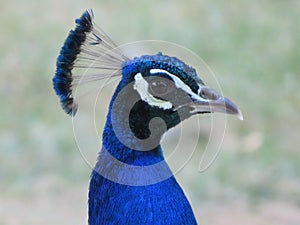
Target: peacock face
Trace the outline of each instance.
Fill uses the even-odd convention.
[[[172,57],[159,53],[155,55],[144,55],[123,63],[122,72],[122,79],[115,95],[116,101],[115,114],[122,114],[128,117],[130,127],[133,132],[138,138],[143,139],[148,138],[153,131],[159,136],[167,130],[193,115],[200,113],[209,113],[218,112],[231,114],[235,114],[241,117],[241,114],[237,106],[228,99],[224,97],[214,90],[206,86],[197,74],[196,70],[175,57]],[[123,116],[121,121],[128,121]]]

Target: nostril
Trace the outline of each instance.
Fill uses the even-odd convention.
[[[217,91],[214,90],[209,88],[203,87],[202,88],[200,92],[200,96],[205,99],[210,100],[217,100],[219,97],[220,96]]]

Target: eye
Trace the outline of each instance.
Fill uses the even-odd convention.
[[[159,78],[158,78],[151,80],[149,83],[149,91],[153,96],[157,96],[158,97],[166,95],[168,93],[173,90],[171,82],[167,79]]]

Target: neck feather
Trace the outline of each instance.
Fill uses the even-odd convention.
[[[143,143],[139,143],[138,139],[132,136],[122,132],[122,127],[115,128],[111,121],[111,115],[109,112],[103,134],[103,148],[109,153],[116,159],[122,162],[133,165],[142,166],[146,166],[150,165],[155,164],[164,160],[161,147],[159,144],[155,144],[152,146],[149,144],[144,146]],[[155,143],[159,143],[159,139],[158,141]]]

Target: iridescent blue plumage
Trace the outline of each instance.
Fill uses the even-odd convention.
[[[119,224],[153,224],[192,225],[197,224],[193,211],[185,195],[165,161],[160,143],[163,134],[184,120],[198,113],[220,112],[240,115],[240,111],[232,102],[205,86],[202,80],[198,77],[196,70],[179,59],[160,53],[153,55],[145,55],[131,59],[127,57],[120,51],[103,31],[95,28],[92,20],[93,16],[91,11],[87,11],[76,21],[77,27],[70,32],[57,60],[57,68],[53,81],[54,88],[60,99],[63,108],[68,114],[75,115],[77,107],[72,95],[72,86],[109,77],[119,76],[121,78],[110,103],[102,140],[103,147],[100,151],[96,165],[91,175],[89,191],[89,225]],[[73,72],[74,67],[89,69],[93,70],[93,73],[76,76]]]
[[[134,99],[136,93],[129,91],[130,93],[122,92],[134,79],[134,75],[140,72],[144,73],[153,68],[170,69],[179,72],[187,71],[195,73],[194,69],[181,62],[178,59],[163,55],[161,53],[152,56],[145,55],[123,63],[122,78],[112,98],[110,105],[106,123],[103,134],[103,147],[99,154],[98,160],[91,177],[89,195],[89,224],[93,225],[108,224],[136,224],[181,225],[193,225],[197,223],[191,207],[184,193],[164,160],[162,149],[159,144],[149,151],[138,151],[128,147],[130,145],[135,146],[137,139],[130,140],[130,144],[121,142],[122,137],[116,135],[116,131],[122,136],[127,136],[126,129],[123,128],[127,120],[126,115],[126,107],[129,103],[128,94]],[[142,112],[138,110],[130,116],[129,121],[133,127],[138,127],[142,133],[147,133],[147,128],[142,126],[142,124],[148,124],[152,118],[158,116],[163,117],[168,124],[169,129],[181,121],[177,113],[160,110],[153,110],[146,102],[138,101],[135,107],[143,108]],[[129,173],[130,169],[121,168],[119,161],[130,165],[144,167],[150,167],[161,163],[158,169],[145,173],[141,170],[137,176],[131,176]],[[162,133],[158,130],[159,134],[153,142],[159,143]],[[160,175],[168,178],[158,182]],[[115,126],[113,119],[119,121],[117,129]],[[173,62],[180,63],[179,67],[174,66]],[[113,161],[112,164],[111,156],[119,162]],[[118,107],[114,110],[113,108],[114,104]],[[128,173],[124,174],[123,170]]]
[[[197,224],[189,203],[164,160],[160,145],[147,152],[134,150],[121,143],[115,133],[112,122],[112,114],[116,114],[112,107],[120,91],[132,81],[136,73],[145,71],[154,68],[167,69],[176,74],[184,73],[185,74],[191,73],[195,77],[197,76],[195,70],[174,57],[170,57],[159,53],[156,55],[146,55],[129,60],[120,60],[119,66],[122,72],[122,79],[112,99],[110,106],[106,124],[103,135],[103,148],[100,152],[98,161],[96,167],[92,173],[89,191],[89,225],[116,224]],[[76,20],[76,26],[75,30],[71,30],[61,50],[57,60],[57,69],[53,81],[54,88],[60,99],[63,108],[68,114],[75,115],[77,107],[72,95],[72,84],[74,76],[72,72],[74,65],[80,58],[81,53],[85,46],[98,45],[101,38],[98,34],[93,34],[95,41],[91,40],[87,45],[88,34],[92,29],[92,13],[87,11],[80,18]],[[129,165],[140,166],[150,166],[163,161],[160,174],[166,174],[168,179],[149,185],[128,185],[113,181],[104,176],[109,171],[113,171],[115,167],[108,156],[112,156],[116,159]],[[157,179],[155,174],[147,174],[147,178],[142,173],[134,183],[138,184]],[[126,177],[119,168],[114,175],[116,179],[122,180],[126,182]],[[177,114],[170,123],[170,127],[180,122]],[[118,111],[114,118],[122,118],[122,111]],[[145,105],[144,113],[150,113],[151,109]],[[96,58],[94,52],[90,51],[91,55]],[[116,61],[113,54],[111,59]],[[137,123],[132,126],[139,126]],[[151,120],[151,116],[147,119]]]

